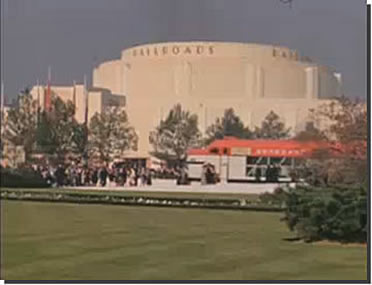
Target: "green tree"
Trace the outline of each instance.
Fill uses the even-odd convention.
[[[86,124],[78,124],[75,128],[72,140],[75,146],[76,152],[76,153],[81,155],[82,158],[87,159],[88,157],[88,128]]]
[[[103,162],[109,162],[111,158],[117,157],[121,157],[129,150],[136,150],[137,148],[138,137],[133,127],[129,125],[128,117],[125,111],[117,107],[109,108],[100,114],[96,113],[91,119],[89,126],[88,149],[89,153],[94,156],[97,155]]]
[[[314,117],[324,125],[324,129],[323,133],[328,141],[333,145],[324,155],[315,157],[307,162],[308,173],[311,174],[312,180],[322,180],[321,177],[326,177],[324,183],[328,185],[341,184],[346,184],[350,185],[361,184],[366,187],[368,179],[367,146],[368,133],[367,120],[367,111],[366,104],[343,97],[326,104],[325,104],[314,110]],[[335,158],[330,155],[330,150],[334,154],[339,154],[339,157]]]
[[[6,127],[4,131],[3,138],[13,144],[19,146],[23,146],[26,155],[26,159],[28,159],[32,153],[34,149],[36,137],[37,119],[37,110],[38,108],[37,103],[32,97],[27,88],[18,95],[17,102],[16,106],[9,109],[5,123]]]
[[[67,154],[73,154],[76,156],[80,156],[84,153],[85,147],[85,143],[81,138],[81,131],[85,127],[79,124],[74,117],[75,113],[75,107],[72,102],[68,101],[67,103],[63,102],[60,98],[57,97],[52,99],[52,108],[50,112],[42,112],[39,117],[39,121],[36,133],[37,148],[40,152],[58,156],[58,160],[64,160]]]
[[[36,131],[36,151],[43,153],[52,154],[56,152],[55,137],[54,139],[53,127],[52,123],[46,112],[41,112],[39,115],[38,123]]]
[[[290,128],[286,128],[284,123],[280,120],[280,118],[275,112],[271,111],[269,113],[262,122],[260,127],[256,127],[254,132],[254,136],[259,139],[284,139],[289,137],[290,133]]]
[[[182,164],[186,160],[187,154],[187,150],[190,148],[195,147],[200,145],[201,134],[198,128],[198,119],[196,115],[182,109],[181,105],[177,104],[170,111],[166,119],[161,121],[159,126],[155,130],[151,132],[149,139],[154,149],[153,153],[151,154],[160,159],[167,161],[169,164],[173,162]]]
[[[346,98],[341,98],[321,106],[314,111],[314,116],[323,126],[327,141],[331,147],[327,146],[320,155],[318,154],[306,160],[305,167],[306,186],[297,185],[295,189],[290,189],[286,201],[285,221],[290,229],[296,232],[299,237],[305,240],[311,241],[323,239],[334,240],[345,242],[366,242],[367,236],[367,197],[369,173],[367,159],[367,140],[368,136],[367,119],[367,108],[365,104]]]
[[[285,201],[286,205],[284,220],[291,231],[296,233],[297,237],[309,242],[320,240],[332,240],[344,242],[367,242],[367,228],[368,224],[367,219],[367,193],[365,189],[353,186],[351,187],[329,187],[297,186],[296,189],[290,189],[286,193]]]
[[[238,115],[235,114],[233,109],[230,108],[225,110],[223,117],[216,119],[215,123],[208,127],[206,131],[206,135],[205,144],[207,145],[217,139],[222,139],[226,136],[231,136],[244,139],[248,139],[253,137],[253,135],[249,128],[244,126],[244,124]]]
[[[317,128],[313,122],[307,122],[304,130],[303,130],[294,136],[294,139],[301,141],[323,141],[327,140],[327,138],[323,131]]]

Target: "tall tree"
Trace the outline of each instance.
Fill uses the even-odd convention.
[[[271,111],[269,113],[262,122],[260,128],[256,127],[255,130],[254,134],[256,138],[263,139],[284,139],[289,137],[290,133],[290,128],[286,128],[284,123],[280,120],[280,118],[275,112]]]
[[[253,137],[253,135],[249,128],[244,126],[244,124],[238,115],[236,115],[233,109],[230,108],[225,110],[223,117],[216,119],[215,123],[208,127],[206,131],[206,137],[205,144],[208,144],[217,139],[222,139],[226,136],[231,136],[244,139],[248,139]]]
[[[287,208],[284,219],[291,230],[296,231],[298,236],[309,241],[324,239],[351,242],[366,242],[368,235],[368,182],[370,177],[367,159],[368,120],[367,105],[344,97],[321,106],[314,110],[314,117],[320,122],[331,148],[327,146],[323,155],[317,155],[305,162],[305,172],[306,186],[298,186],[294,189],[289,191],[286,201]]]
[[[108,108],[100,114],[96,113],[91,119],[89,126],[88,150],[91,155],[98,155],[102,161],[107,162],[112,158],[116,157],[120,157],[124,155],[127,150],[136,150],[137,148],[138,137],[133,127],[129,125],[128,117],[125,111],[118,107],[113,108]]]
[[[301,141],[322,141],[327,140],[327,138],[324,132],[319,129],[315,126],[314,122],[307,122],[304,130],[303,130],[294,136],[294,139]]]
[[[74,116],[75,114],[75,107],[72,102],[68,101],[67,103],[63,102],[60,98],[57,97],[52,99],[52,107],[50,112],[42,112],[40,116],[36,134],[38,150],[44,153],[53,154],[57,156],[59,160],[63,160],[67,154],[81,155],[83,150],[82,146],[77,138],[83,127],[76,120]]]
[[[159,126],[150,134],[150,142],[155,150],[151,154],[160,159],[165,160],[169,163],[173,162],[182,164],[185,160],[187,156],[187,150],[192,147],[195,147],[200,145],[201,134],[198,128],[198,119],[196,115],[182,109],[181,105],[177,104],[170,111],[166,119],[161,121]]]
[[[75,147],[75,152],[80,155],[83,159],[87,159],[88,157],[88,126],[85,124],[78,124],[75,128],[72,140]]]
[[[335,100],[328,104],[324,104],[314,111],[314,115],[318,117],[327,126],[326,131],[327,137],[331,140],[337,140],[342,143],[361,142],[366,142],[368,138],[367,117],[367,104],[346,97],[342,97],[337,100]],[[362,146],[362,150],[365,150],[365,146]]]
[[[11,143],[18,146],[23,146],[26,155],[26,159],[28,159],[32,152],[34,148],[36,136],[37,120],[37,103],[32,97],[32,96],[27,88],[18,95],[17,104],[8,111],[7,117],[5,122],[6,126],[4,133],[4,139],[8,140]]]
[[[332,159],[327,155],[313,160],[308,167],[311,173],[319,172],[318,177],[325,177],[323,184],[348,184],[352,185],[359,184],[363,186],[367,186],[368,178],[367,147],[368,134],[367,119],[367,109],[366,104],[344,97],[335,100],[330,103],[322,105],[314,111],[314,116],[323,123],[325,129],[324,133],[328,141],[334,144],[333,151],[340,154],[339,159]],[[322,172],[317,165],[327,165]]]

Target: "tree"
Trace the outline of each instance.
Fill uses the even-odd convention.
[[[74,133],[72,139],[74,146],[75,144],[76,153],[80,154],[84,160],[88,158],[88,128],[86,124],[78,124],[75,128]]]
[[[137,135],[133,127],[129,124],[127,115],[125,111],[118,107],[108,108],[100,114],[96,113],[91,119],[89,126],[88,146],[88,150],[91,155],[98,155],[101,161],[109,162],[111,158],[123,156],[127,150],[136,150],[138,139]]]
[[[326,123],[327,127],[326,132],[327,137],[331,140],[336,140],[342,143],[349,144],[353,144],[355,152],[351,153],[357,156],[359,152],[366,153],[366,147],[365,143],[368,138],[367,115],[367,105],[357,100],[353,100],[342,96],[340,99],[332,101],[331,103],[322,105],[318,109],[314,111],[315,115]]]
[[[321,129],[316,128],[313,122],[307,122],[304,130],[300,132],[296,135],[295,134],[294,139],[301,141],[322,141],[327,140],[327,138],[323,131],[319,130]]]
[[[57,97],[52,99],[52,108],[50,112],[42,112],[39,117],[39,121],[36,133],[37,148],[40,152],[53,155],[53,153],[57,155],[58,160],[64,160],[67,154],[72,154],[80,156],[84,153],[85,147],[85,142],[83,136],[82,130],[84,130],[84,125],[79,124],[74,117],[75,113],[75,107],[72,102],[68,101],[67,103],[63,102],[60,98]]]
[[[230,108],[225,110],[223,117],[216,119],[215,123],[208,127],[206,131],[206,137],[205,144],[208,144],[217,139],[222,139],[226,136],[231,136],[244,139],[248,139],[253,137],[253,135],[249,128],[244,126],[244,124],[239,117],[235,114],[233,109]]]
[[[254,133],[255,137],[261,139],[284,139],[289,137],[290,132],[290,128],[286,128],[284,123],[280,120],[279,116],[274,112],[270,111],[268,115],[267,115],[262,123],[260,128],[256,127]]]
[[[340,154],[338,158],[334,158],[330,157],[329,153],[321,157],[317,157],[308,163],[308,167],[311,173],[318,173],[317,177],[327,177],[325,184],[349,184],[347,185],[358,184],[367,185],[368,177],[367,150],[368,129],[367,124],[367,109],[365,104],[343,97],[338,100],[335,100],[330,103],[322,105],[317,109],[313,111],[316,118],[324,124],[325,128],[323,133],[332,145],[331,152]],[[328,167],[319,167],[319,165],[325,165]]]
[[[187,151],[189,148],[199,146],[201,135],[198,128],[198,119],[196,115],[182,109],[181,105],[177,104],[170,111],[166,119],[161,121],[159,126],[155,130],[151,132],[149,139],[154,149],[153,153],[151,154],[160,159],[165,160],[169,163],[173,162],[180,163],[186,160],[187,155]]]
[[[26,156],[26,160],[30,157],[35,145],[37,122],[37,110],[38,108],[37,103],[32,97],[32,96],[27,88],[18,95],[17,102],[16,106],[9,109],[5,123],[6,127],[4,133],[4,139],[17,146],[23,146]]]
[[[350,187],[329,187],[299,186],[294,189],[290,189],[286,193],[285,201],[286,205],[284,220],[291,231],[296,233],[297,237],[309,242],[323,239],[344,242],[367,242],[368,223],[367,200],[367,194],[363,189],[354,186]]]
[[[39,115],[38,123],[36,131],[36,150],[39,152],[44,153],[51,154],[55,153],[56,149],[55,140],[53,132],[53,128],[52,123],[46,112],[41,112]]]
[[[287,196],[286,205],[285,220],[290,229],[296,232],[300,238],[310,241],[325,239],[346,242],[367,242],[367,210],[368,184],[369,174],[367,160],[367,140],[368,136],[367,119],[367,109],[365,104],[344,97],[321,106],[313,112],[318,121],[322,122],[325,128],[323,132],[329,145],[322,154],[307,160],[306,165],[306,186],[297,185],[295,189],[290,189]]]

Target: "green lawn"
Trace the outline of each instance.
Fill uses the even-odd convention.
[[[2,237],[2,279],[122,279],[243,279],[247,280],[318,279],[366,279],[366,247],[344,247],[336,245],[323,245],[295,243],[282,240],[293,236],[279,219],[283,214],[246,211],[213,210],[99,205],[84,205],[37,202],[1,201]]]

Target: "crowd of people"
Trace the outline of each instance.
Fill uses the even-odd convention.
[[[67,186],[98,186],[102,187],[109,186],[144,186],[152,184],[152,173],[150,169],[143,167],[131,167],[127,166],[117,167],[113,166],[109,167],[105,166],[94,167],[90,167],[75,165],[71,165],[65,166],[61,164],[56,167],[48,166],[34,166],[34,170],[40,173],[41,175],[50,185],[58,187]]]
[[[110,187],[121,186],[123,187],[152,185],[152,178],[169,179],[175,179],[177,185],[188,185],[191,183],[186,168],[162,169],[155,171],[145,167],[123,165],[119,165],[90,167],[72,164],[68,165],[59,164],[57,167],[47,166],[33,165],[33,169],[42,176],[49,185],[57,187],[70,186],[74,187],[85,186]],[[219,178],[212,164],[205,164],[202,169],[201,178],[201,185],[219,183]]]

